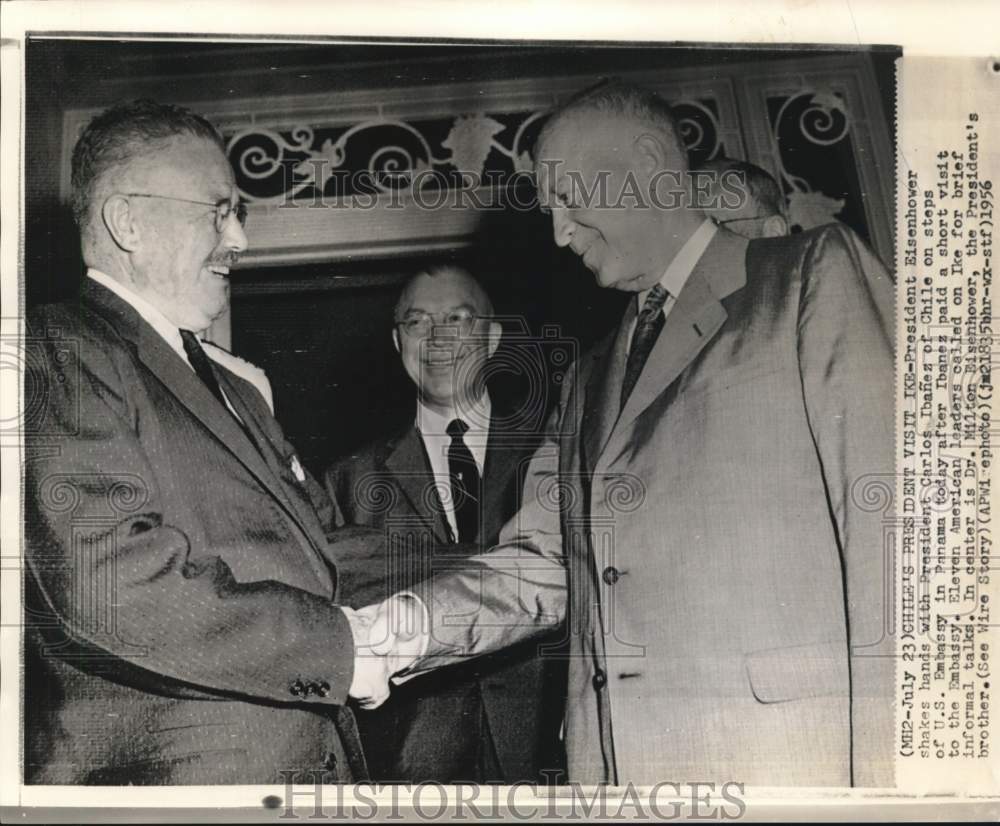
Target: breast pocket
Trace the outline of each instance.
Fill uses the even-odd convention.
[[[847,642],[840,641],[758,650],[745,654],[745,666],[750,691],[757,702],[764,704],[782,703],[809,698],[840,695],[846,698],[849,692],[848,653]]]
[[[725,367],[714,371],[705,370],[697,371],[691,376],[690,381],[678,388],[677,395],[688,401],[729,393],[751,383],[751,388],[755,385],[765,387],[783,379],[780,375],[785,370],[782,366],[769,363],[762,364],[750,362]]]

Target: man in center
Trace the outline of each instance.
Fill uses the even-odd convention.
[[[421,271],[404,286],[394,310],[393,343],[417,392],[415,422],[335,462],[325,475],[326,487],[335,504],[337,523],[375,527],[386,532],[387,545],[373,556],[351,560],[341,584],[346,599],[357,606],[377,601],[430,575],[430,571],[497,543],[500,529],[517,509],[524,472],[539,439],[533,423],[543,418],[491,396],[486,386],[487,364],[497,351],[502,331],[489,296],[467,270],[445,264]],[[359,725],[372,779],[411,782],[504,782],[545,780],[543,771],[561,768],[558,732],[565,690],[565,663],[539,653],[553,639],[531,640],[494,656],[440,671],[395,687],[386,706],[359,715]]]

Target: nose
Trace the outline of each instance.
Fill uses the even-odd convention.
[[[228,217],[225,224],[223,236],[223,243],[226,249],[236,253],[240,253],[246,250],[249,246],[249,242],[243,226],[232,212]]]
[[[437,321],[432,323],[429,339],[431,346],[449,346],[456,342],[460,337],[458,327],[453,323],[449,324],[442,321]]]
[[[553,235],[555,243],[559,247],[564,247],[568,245],[572,239],[575,225],[572,219],[565,208],[556,206],[552,210]]]

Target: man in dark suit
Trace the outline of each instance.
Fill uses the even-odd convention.
[[[835,224],[792,236],[748,241],[720,228],[696,207],[686,156],[670,108],[652,92],[622,83],[610,83],[578,96],[551,117],[538,139],[536,167],[543,204],[551,211],[554,241],[578,255],[602,287],[635,293],[617,330],[577,364],[528,471],[520,511],[502,530],[500,546],[452,571],[370,610],[374,648],[413,673],[519,642],[566,616],[571,634],[565,736],[570,781],[655,784],[666,779],[733,780],[755,785],[892,786],[895,647],[885,625],[892,609],[884,535],[894,478],[893,284],[875,256],[847,229]],[[418,620],[430,613],[430,632],[409,635],[398,619]]]
[[[81,136],[73,154],[73,199],[88,273],[76,301],[41,308],[27,319],[36,358],[26,373],[26,398],[33,399],[26,430],[26,631],[24,777],[29,784],[155,784],[282,783],[289,773],[316,772],[329,783],[366,777],[348,694],[368,697],[374,658],[355,657],[365,629],[337,600],[337,550],[378,540],[372,536],[327,537],[316,509],[326,500],[320,486],[306,474],[255,384],[208,357],[197,336],[228,306],[229,268],[246,245],[245,215],[219,133],[203,118],[177,107],[141,100],[112,108],[94,119]]]
[[[530,411],[504,408],[492,399],[483,382],[484,368],[499,344],[501,332],[487,294],[468,272],[451,265],[419,272],[403,289],[395,310],[394,343],[417,390],[416,420],[397,433],[377,441],[335,463],[326,474],[326,487],[337,508],[338,523],[371,526],[385,531],[388,551],[352,561],[343,581],[343,593],[354,605],[374,602],[431,574],[431,568],[495,543],[503,523],[516,511],[523,472],[538,441],[539,416]],[[564,688],[559,659],[539,657],[538,648],[552,640],[530,641],[496,656],[462,665],[396,687],[386,706],[358,717],[366,753],[373,778],[409,782],[513,782],[543,779],[542,770],[560,768],[558,733]],[[438,543],[444,548],[433,558],[425,551]]]

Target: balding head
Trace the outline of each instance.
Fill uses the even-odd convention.
[[[555,244],[569,247],[594,274],[600,286],[635,292],[647,289],[661,277],[666,267],[704,219],[703,213],[692,208],[691,187],[687,158],[669,106],[653,92],[633,85],[613,81],[580,93],[555,112],[542,131],[536,146],[536,174],[542,208],[551,211]]]
[[[687,155],[673,111],[667,102],[657,94],[646,88],[618,80],[605,80],[574,95],[552,113],[539,135],[536,146],[540,151],[544,146],[546,139],[568,120],[578,122],[600,117],[631,124],[634,128],[652,132],[658,136],[670,150],[676,164],[683,168],[687,168]]]

